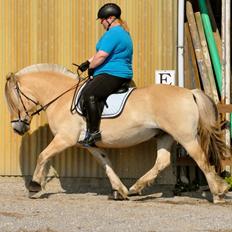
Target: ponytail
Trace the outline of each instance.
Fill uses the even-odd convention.
[[[116,19],[118,20],[118,22],[123,28],[125,30],[128,32],[129,32],[129,28],[127,24],[127,22],[120,18]]]

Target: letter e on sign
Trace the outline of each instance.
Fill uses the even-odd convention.
[[[162,84],[175,85],[175,70],[156,70],[155,73],[155,83],[158,84]]]

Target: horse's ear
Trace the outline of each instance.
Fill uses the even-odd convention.
[[[6,80],[9,81],[15,82],[16,81],[15,74],[11,72],[6,75]]]
[[[14,77],[14,73],[11,72],[6,75],[6,79],[7,81],[13,79]]]
[[[13,74],[14,73],[9,73],[6,75],[6,79],[7,81],[11,79]]]

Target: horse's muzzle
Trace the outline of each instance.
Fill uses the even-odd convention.
[[[11,122],[13,130],[18,134],[22,136],[23,135],[27,132],[30,128],[29,124],[24,122],[24,121],[19,120],[17,121],[13,121]]]

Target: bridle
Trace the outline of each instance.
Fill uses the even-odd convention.
[[[22,96],[23,96],[28,100],[35,104],[37,107],[38,103],[38,102],[35,101],[22,92],[20,88],[17,80],[15,81],[16,85],[15,88],[21,104],[22,104],[24,110],[27,116],[30,118],[31,117],[29,116],[34,116],[32,115],[33,113],[30,115],[29,112],[26,107],[23,101]],[[29,121],[28,123],[26,119],[22,120],[20,111],[18,108],[18,119],[15,120],[11,120],[11,123],[16,122],[21,122],[27,125],[29,125]]]
[[[37,102],[33,100],[33,99],[27,96],[20,88],[17,80],[15,80],[16,85],[15,88],[21,104],[22,104],[24,111],[27,117],[29,118],[35,115],[40,113],[42,111],[46,111],[46,110],[50,105],[56,101],[61,97],[72,90],[75,89],[75,93],[77,91],[78,87],[88,81],[89,77],[88,76],[83,78],[81,76],[79,73],[78,69],[77,68],[77,73],[78,81],[75,85],[63,92],[53,99],[44,105],[41,105]],[[29,110],[26,107],[23,101],[22,96],[23,96],[28,100],[37,106],[40,105],[40,106],[40,108],[30,114]],[[21,122],[26,125],[29,126],[29,122],[25,119],[22,119],[20,110],[18,108],[18,119],[12,120],[11,119],[11,123],[16,122]],[[75,65],[79,67],[78,65],[74,64]]]

